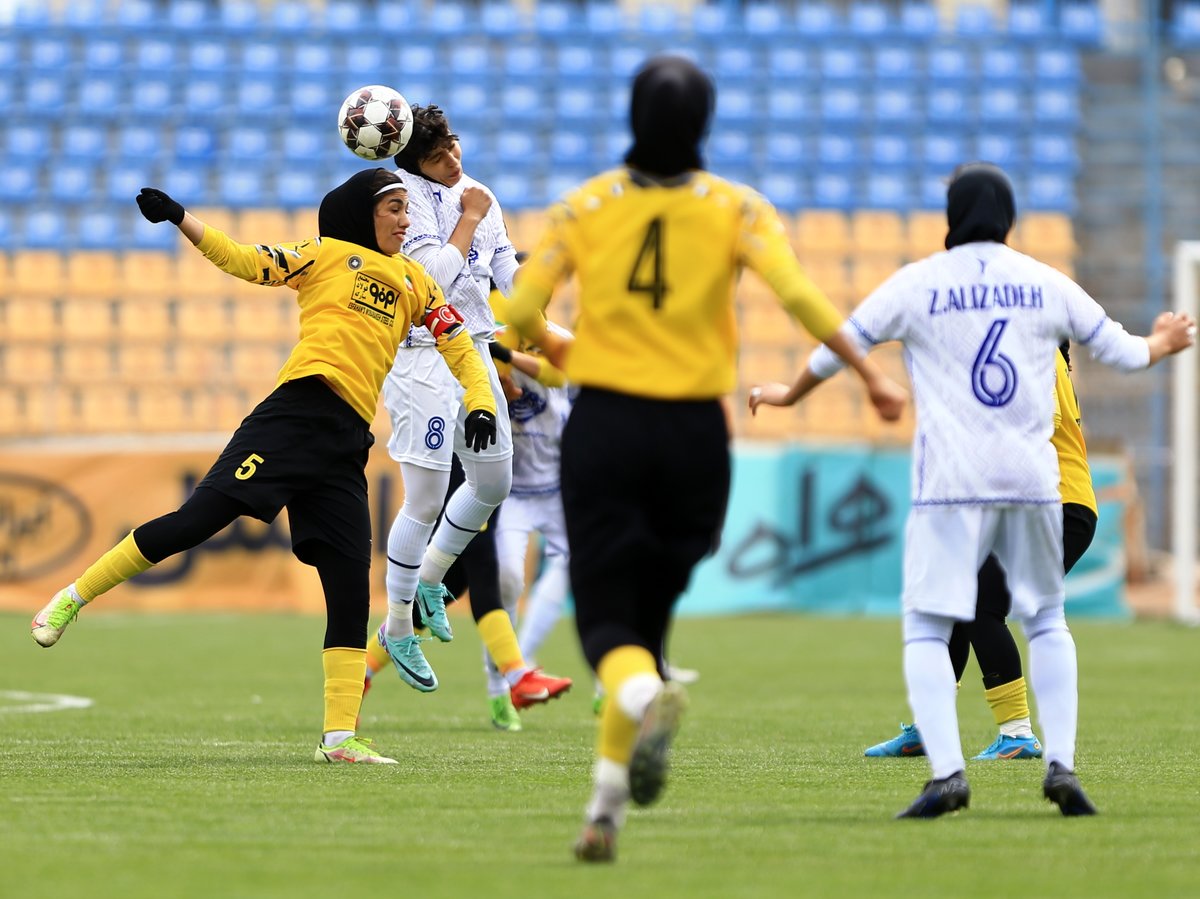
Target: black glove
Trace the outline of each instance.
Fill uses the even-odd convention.
[[[475,452],[479,452],[487,446],[495,444],[497,428],[495,415],[485,410],[475,410],[468,414],[465,424],[465,443]]]
[[[149,222],[154,223],[168,221],[177,226],[182,222],[185,212],[184,207],[164,192],[154,188],[142,188],[136,199],[137,203],[142,214]]]
[[[493,341],[489,343],[489,351],[492,358],[506,364],[511,364],[512,360],[512,351],[507,347],[497,341]]]

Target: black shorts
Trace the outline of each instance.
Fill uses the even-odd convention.
[[[347,556],[369,564],[371,557],[371,529],[365,468],[374,438],[366,421],[318,377],[308,377],[281,384],[248,415],[198,486],[214,489],[249,506],[254,517],[270,523],[285,506],[288,511],[294,554],[311,565],[303,546],[310,541],[323,541]]]

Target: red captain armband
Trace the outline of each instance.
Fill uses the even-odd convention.
[[[425,326],[436,340],[443,337],[452,338],[464,327],[465,322],[462,316],[452,305],[446,304],[428,313],[423,322]]]

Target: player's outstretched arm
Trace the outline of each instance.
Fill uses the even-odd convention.
[[[763,405],[783,407],[791,406],[806,396],[826,379],[819,377],[806,367],[792,386],[777,382],[773,382],[754,386],[749,392],[749,407],[753,415],[757,415],[757,409]]]
[[[825,346],[853,368],[859,375],[867,389],[869,397],[879,416],[885,421],[893,422],[899,420],[908,401],[908,394],[906,390],[886,375],[873,360],[860,353],[857,346],[849,340],[844,331],[840,331],[824,341]]]
[[[1145,339],[1150,351],[1149,365],[1152,366],[1167,356],[1176,354],[1194,345],[1197,331],[1196,322],[1187,314],[1177,314],[1169,311],[1160,314],[1154,322],[1151,334]]]

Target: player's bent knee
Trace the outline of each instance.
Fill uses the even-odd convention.
[[[903,626],[903,638],[905,643],[923,640],[938,640],[949,644],[951,634],[956,620],[945,616],[910,610],[904,613]]]
[[[1021,625],[1027,640],[1031,641],[1041,636],[1054,632],[1070,632],[1066,621],[1064,608],[1060,605],[1052,607],[1041,609],[1034,615],[1021,619]]]

